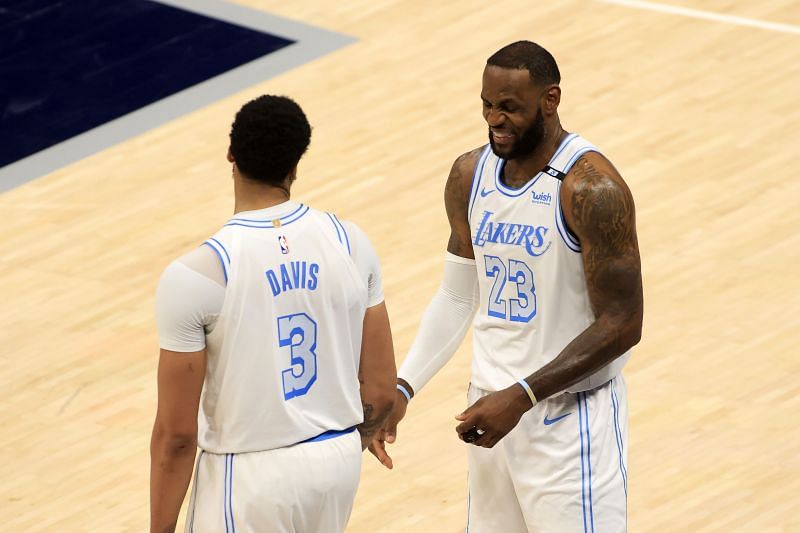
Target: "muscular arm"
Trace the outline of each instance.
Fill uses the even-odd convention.
[[[579,335],[551,362],[525,379],[538,399],[544,399],[567,388],[595,372],[624,353],[640,341],[643,311],[641,268],[635,224],[634,202],[628,187],[611,163],[599,154],[591,152],[582,156],[564,180],[561,197],[565,217],[570,228],[580,238],[587,289],[596,320]]]
[[[183,353],[161,349],[158,371],[158,407],[151,439],[151,474],[150,479],[151,533],[175,532],[178,514],[191,478],[197,442],[197,421],[199,401],[206,370],[206,351]]]
[[[362,345],[359,372],[360,390],[365,420],[358,427],[362,440],[362,448],[366,448],[382,425],[392,408],[395,398],[396,370],[390,324],[385,303],[381,303],[367,309],[365,315],[363,324]]]

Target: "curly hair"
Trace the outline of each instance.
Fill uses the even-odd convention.
[[[527,69],[534,83],[543,85],[556,84],[560,83],[560,73],[554,57],[545,49],[539,45],[530,41],[517,41],[502,48],[496,52],[487,60],[487,64],[503,68],[516,69]]]
[[[230,149],[239,171],[247,177],[265,184],[277,186],[281,184],[297,164],[309,146],[311,133],[311,128],[305,114],[297,103],[285,96],[263,95],[248,102],[237,112],[230,133]]]

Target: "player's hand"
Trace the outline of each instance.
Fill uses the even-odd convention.
[[[397,396],[392,409],[383,426],[369,445],[368,448],[373,455],[385,466],[389,469],[393,469],[393,462],[386,450],[386,442],[391,444],[396,441],[397,429],[398,423],[402,420],[406,413],[408,403],[404,395],[398,391]]]
[[[396,441],[397,431],[397,427],[399,423],[404,417],[407,411],[408,401],[404,395],[399,391],[397,391],[397,396],[391,412],[390,413],[384,425],[386,437],[386,442],[393,443]]]
[[[389,469],[393,469],[393,463],[391,458],[386,451],[385,446],[385,438],[380,434],[371,441],[368,447],[369,451],[379,460],[379,462]]]
[[[525,392],[521,387],[515,385],[506,389],[492,393],[480,399],[462,413],[455,417],[460,423],[456,428],[459,438],[465,442],[487,448],[491,448],[516,426],[523,414],[531,407],[531,403]]]

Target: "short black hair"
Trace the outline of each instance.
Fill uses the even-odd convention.
[[[311,128],[305,114],[296,102],[286,96],[263,95],[246,103],[236,114],[230,133],[230,150],[240,172],[249,178],[270,185],[280,185],[299,161],[307,149],[310,142]]]
[[[529,41],[517,41],[502,48],[493,54],[487,61],[487,65],[491,65],[511,69],[527,69],[533,82],[540,85],[560,84],[560,73],[554,57],[545,49],[536,43]]]

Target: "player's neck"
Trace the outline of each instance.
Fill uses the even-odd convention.
[[[523,157],[516,158],[508,161],[503,172],[508,180],[512,182],[520,179],[527,180],[539,173],[550,161],[567,133],[561,126],[560,121],[555,121],[554,124],[546,129],[545,135],[538,147],[531,153]]]
[[[272,186],[264,184],[239,176],[234,176],[234,182],[235,202],[234,213],[264,209],[286,202],[290,199],[290,193],[289,188],[291,180],[287,179],[284,183],[284,186]]]

